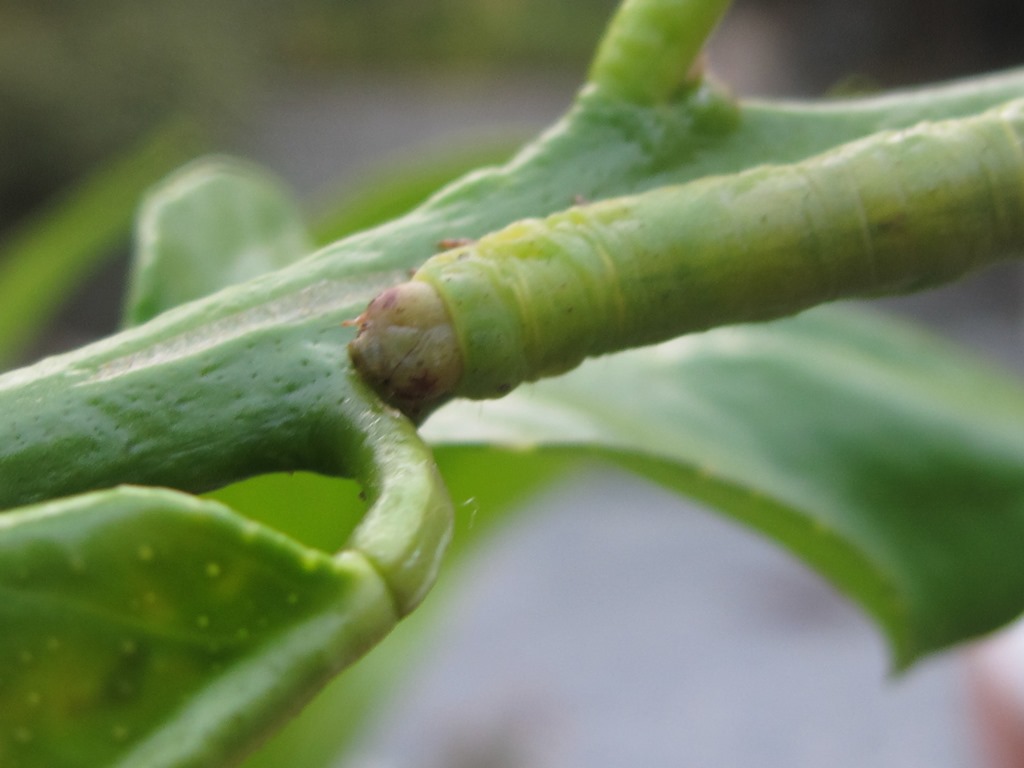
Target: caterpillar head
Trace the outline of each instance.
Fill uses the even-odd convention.
[[[388,402],[416,420],[453,392],[462,376],[463,364],[457,338],[447,311],[440,297],[433,287],[424,282],[411,281],[390,288],[381,293],[354,322],[358,325],[358,334],[349,346],[349,353],[355,367],[369,384]]]

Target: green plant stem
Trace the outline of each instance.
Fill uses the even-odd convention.
[[[667,101],[682,88],[696,85],[702,77],[697,61],[706,40],[730,4],[730,0],[627,0],[620,7],[607,34],[599,47],[589,75],[589,82],[612,97],[640,105],[653,105]]]

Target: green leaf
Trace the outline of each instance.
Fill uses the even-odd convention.
[[[139,199],[145,189],[193,153],[199,141],[191,127],[176,124],[165,127],[84,179],[19,228],[0,244],[0,364],[12,361],[52,317],[80,281],[127,238]]]
[[[0,518],[0,654],[6,660],[0,672],[0,764],[28,768],[90,768],[101,765],[132,767],[221,765],[237,752],[240,732],[250,740],[310,697],[324,680],[380,638],[397,621],[385,584],[371,565],[354,552],[338,558],[302,546],[223,507],[174,492],[123,487],[25,509]]]
[[[137,324],[175,306],[288,265],[312,251],[313,247],[297,203],[288,189],[267,172],[252,163],[228,157],[203,158],[179,170],[148,193],[137,221],[135,256],[126,305],[126,324]]]
[[[441,444],[481,443],[604,456],[678,491],[700,499],[771,536],[821,572],[874,616],[888,634],[896,664],[902,667],[927,652],[994,629],[1024,610],[1024,572],[1020,568],[1020,544],[1024,539],[1024,392],[1019,384],[918,331],[833,308],[766,325],[730,327],[594,361],[561,378],[526,386],[500,402],[450,404],[426,422],[425,436]]]
[[[455,533],[446,556],[443,572],[426,602],[402,621],[380,645],[337,678],[291,722],[243,764],[248,768],[273,768],[290,763],[308,768],[337,766],[339,757],[356,744],[365,724],[398,693],[410,667],[414,666],[448,611],[447,595],[460,581],[462,564],[521,510],[526,499],[569,470],[576,462],[571,456],[557,457],[538,452],[511,453],[484,448],[451,446],[439,450],[438,462],[455,504]],[[268,521],[308,544],[331,548],[339,533],[323,526],[323,518],[349,518],[361,505],[352,493],[353,483],[300,473],[259,477],[218,491],[214,496],[254,519]],[[305,511],[301,516],[290,512],[298,506]],[[278,502],[290,499],[290,503],[279,507]]]
[[[105,765],[149,768],[218,765],[239,760],[345,667],[382,639],[398,620],[418,604],[432,584],[451,533],[451,505],[429,451],[407,420],[373,402],[364,386],[353,380],[343,405],[343,422],[320,418],[322,470],[355,474],[367,499],[356,510],[350,503],[339,510],[340,552],[332,557],[212,502],[201,502],[176,492],[122,487],[12,511],[0,519],[0,657],[21,662],[0,675],[0,708],[13,725],[0,732],[0,764],[52,768]],[[327,534],[323,519],[307,536],[315,541]],[[285,502],[293,515],[300,496]],[[338,517],[328,508],[318,510],[332,521]]]

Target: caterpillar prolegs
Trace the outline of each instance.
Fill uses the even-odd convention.
[[[359,334],[349,348],[357,369],[392,403],[415,416],[448,396],[500,397],[520,383],[572,369],[585,358],[726,324],[774,319],[838,298],[909,292],[957,278],[975,268],[1019,255],[1024,247],[1024,101],[1016,101],[974,117],[922,124],[907,130],[879,133],[793,165],[767,166],[569,209],[546,218],[525,220],[429,259],[410,281],[380,294],[359,319]]]

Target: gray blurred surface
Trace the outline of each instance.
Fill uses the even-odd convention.
[[[240,152],[257,157],[286,176],[305,196],[315,201],[349,187],[357,190],[360,182],[380,170],[400,168],[403,162],[460,147],[473,149],[500,141],[514,145],[531,137],[537,130],[554,120],[568,105],[579,83],[565,74],[541,79],[504,73],[437,77],[425,72],[420,76],[363,75],[335,77],[328,83],[282,83],[265,93],[252,130],[241,138]]]
[[[361,765],[466,768],[478,766],[580,766],[772,766],[841,768],[974,765],[972,735],[962,694],[962,670],[955,655],[928,660],[903,679],[890,680],[882,640],[862,615],[801,566],[764,541],[677,498],[617,472],[600,469],[539,498],[527,515],[476,559],[451,610],[451,617],[419,672],[364,747]]]

